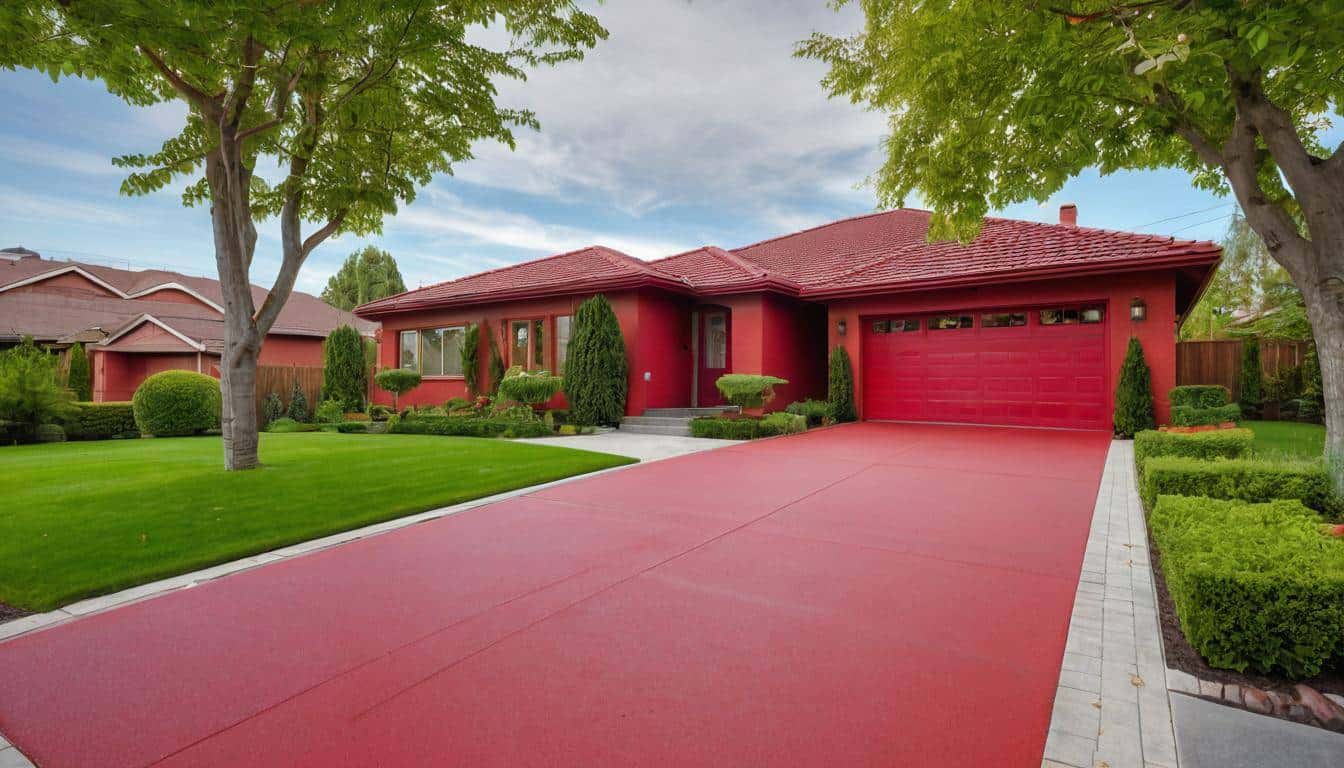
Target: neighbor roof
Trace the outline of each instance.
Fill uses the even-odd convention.
[[[493,302],[676,282],[671,287],[697,295],[766,290],[817,300],[874,293],[1021,279],[1215,263],[1221,249],[1214,243],[1066,225],[986,217],[980,234],[969,243],[927,241],[930,211],[899,209],[845,219],[728,251],[710,245],[646,263],[607,248],[596,246],[450,281],[357,307],[357,314],[373,317],[408,309]]]
[[[20,338],[26,335],[52,342],[96,327],[109,335],[147,313],[215,351],[223,346],[222,288],[216,280],[161,270],[126,270],[81,262],[43,259],[34,254],[15,259],[11,256],[0,258],[0,338]],[[341,324],[351,324],[363,334],[372,335],[376,325],[331,306],[312,295],[294,291],[271,329],[271,334],[324,337]],[[76,274],[99,288],[88,291],[65,292],[16,291],[22,286],[35,285],[65,274]],[[166,291],[178,291],[197,298],[196,303],[166,300]],[[254,285],[251,292],[258,306],[266,298],[266,290]]]

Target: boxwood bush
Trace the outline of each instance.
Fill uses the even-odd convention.
[[[1143,502],[1151,509],[1158,495],[1204,496],[1219,499],[1234,499],[1251,502],[1264,502],[1279,499],[1294,499],[1317,511],[1333,514],[1339,509],[1325,465],[1321,462],[1276,462],[1247,459],[1231,459],[1210,461],[1174,456],[1148,458],[1144,464],[1141,483]]]
[[[147,378],[135,392],[132,402],[135,420],[140,433],[161,437],[191,435],[220,428],[221,408],[221,395],[219,381],[207,375],[189,371],[173,370],[155,374]]]
[[[120,438],[133,438],[139,436],[134,415],[133,403],[127,402],[84,402],[74,403],[71,411],[64,419],[64,427],[69,440],[96,440]]]
[[[1137,468],[1142,473],[1144,461],[1150,457],[1163,456],[1179,456],[1207,460],[1223,458],[1227,459],[1244,458],[1251,456],[1254,434],[1250,429],[1238,428],[1189,433],[1180,433],[1146,430],[1137,434],[1134,439],[1134,449]]]
[[[1323,534],[1319,517],[1296,500],[1255,503],[1160,495],[1149,519],[1167,584],[1186,638],[1211,666],[1243,671],[1250,667],[1262,673],[1281,671],[1292,677],[1310,677],[1344,654],[1344,539]]]
[[[563,384],[562,377],[550,375],[548,372],[542,371],[535,373],[520,372],[514,375],[507,375],[500,384],[498,391],[500,398],[526,404],[544,404],[561,391]]]
[[[1169,400],[1173,407],[1186,406],[1200,408],[1214,408],[1230,404],[1230,394],[1226,387],[1219,385],[1184,385],[1172,388],[1169,392]]]
[[[388,422],[388,432],[403,434],[420,434],[487,437],[540,437],[552,434],[551,428],[541,421],[526,421],[507,419],[488,419],[465,417],[416,415],[408,418],[398,418]]]
[[[1221,407],[1172,406],[1172,424],[1179,426],[1201,426],[1222,424],[1228,422],[1240,422],[1242,415],[1240,407],[1236,404],[1228,404]]]
[[[804,416],[777,411],[762,418],[744,418],[704,417],[693,419],[689,425],[693,436],[720,439],[747,440],[805,431],[806,427],[806,420]]]
[[[791,414],[801,415],[806,418],[808,426],[814,427],[822,425],[825,420],[831,417],[831,406],[829,402],[810,399],[791,403],[784,409]]]
[[[337,426],[337,431],[343,433],[363,433],[368,431],[369,422],[356,420],[341,422]]]

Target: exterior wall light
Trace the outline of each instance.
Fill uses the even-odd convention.
[[[842,336],[846,335],[847,331],[847,323],[845,319],[839,319],[836,325],[836,330],[838,335]]]
[[[1130,316],[1132,321],[1139,322],[1146,320],[1146,303],[1141,299],[1136,297],[1132,301],[1130,307]]]

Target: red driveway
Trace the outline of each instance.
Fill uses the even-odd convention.
[[[0,731],[41,766],[472,765],[846,765],[1039,766],[1078,575],[1109,436],[1100,433],[869,423],[687,456],[599,476],[239,574],[0,644]]]

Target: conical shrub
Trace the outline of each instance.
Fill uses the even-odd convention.
[[[1132,438],[1138,431],[1155,428],[1155,421],[1150,370],[1146,362],[1141,345],[1137,337],[1131,337],[1115,394],[1114,433],[1117,437]]]

